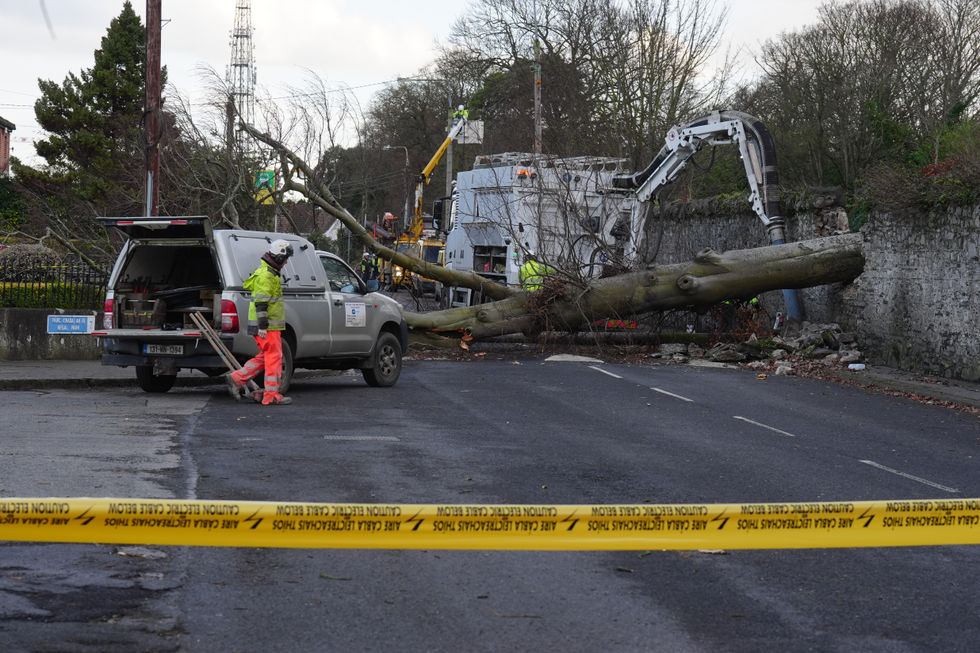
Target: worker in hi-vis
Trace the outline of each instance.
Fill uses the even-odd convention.
[[[525,261],[519,270],[519,280],[523,290],[530,292],[540,290],[543,285],[545,276],[554,273],[554,269],[538,261],[536,255],[533,251],[528,251],[525,256]]]
[[[280,271],[293,252],[292,246],[285,240],[279,239],[272,242],[261,258],[259,266],[243,284],[244,289],[250,292],[252,297],[249,307],[248,324],[248,334],[254,336],[259,349],[257,355],[248,361],[241,370],[227,374],[229,390],[236,397],[241,393],[247,381],[264,371],[264,392],[261,405],[285,405],[291,403],[291,398],[283,396],[279,391],[282,368],[282,332],[285,328],[285,312]]]

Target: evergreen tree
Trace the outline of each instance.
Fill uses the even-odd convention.
[[[34,105],[38,124],[51,135],[36,144],[37,153],[46,160],[48,166],[37,169],[15,162],[15,173],[26,185],[46,194],[59,196],[66,208],[78,200],[88,203],[98,212],[122,214],[140,206],[143,160],[142,116],[144,100],[145,29],[128,0],[119,15],[113,19],[94,56],[94,66],[76,74],[70,73],[60,85],[52,81],[39,80],[41,96]]]

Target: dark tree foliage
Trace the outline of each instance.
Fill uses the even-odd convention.
[[[50,135],[36,143],[37,153],[47,161],[47,167],[35,168],[22,164],[15,164],[15,174],[29,188],[59,202],[63,211],[78,202],[86,203],[97,214],[130,214],[141,206],[143,155],[142,117],[144,101],[145,30],[128,0],[119,15],[112,20],[94,55],[94,66],[68,75],[61,84],[47,80],[39,80],[41,96],[34,105],[38,124]]]
[[[970,141],[961,137],[975,130],[980,88],[980,4],[973,0],[853,0],[823,5],[816,23],[767,41],[757,60],[762,72],[758,80],[737,92],[732,104],[765,120],[776,140],[782,179],[793,186],[838,185],[878,206],[900,197],[910,197],[909,191],[927,178],[943,179],[945,186],[935,196],[953,201],[968,196],[955,187],[968,185],[970,155],[955,146]],[[962,171],[967,175],[954,182],[943,177],[948,173],[955,177]]]
[[[17,229],[24,221],[26,208],[24,200],[13,181],[6,177],[0,175],[0,231],[9,231]]]

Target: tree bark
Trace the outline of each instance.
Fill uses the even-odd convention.
[[[644,270],[596,280],[584,289],[553,283],[535,293],[522,293],[501,301],[481,305],[405,316],[411,329],[442,334],[457,334],[468,340],[520,332],[534,332],[544,330],[575,330],[592,320],[672,309],[708,307],[729,298],[750,297],[766,291],[852,281],[863,271],[862,237],[856,233],[780,245],[718,253],[711,250],[700,251],[691,262],[652,266]]]

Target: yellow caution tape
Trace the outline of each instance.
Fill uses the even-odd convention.
[[[116,543],[195,546],[393,549],[592,550],[770,549],[980,544],[980,499],[794,503],[590,505],[475,505],[297,503],[88,498],[0,498],[0,540],[90,543]]]

